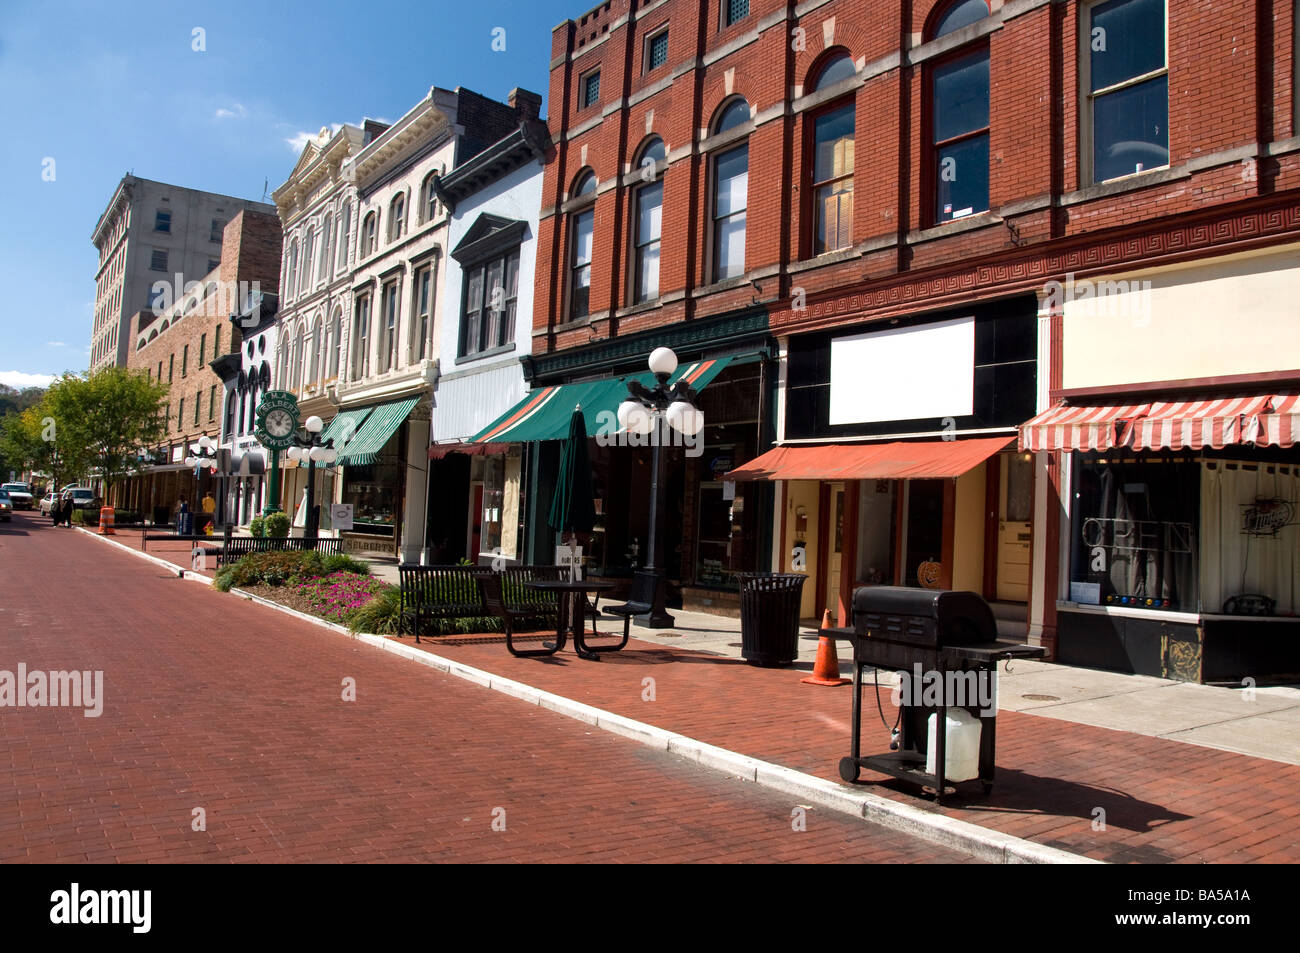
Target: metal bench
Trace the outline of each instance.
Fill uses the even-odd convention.
[[[318,551],[329,555],[342,554],[342,539],[328,538],[282,537],[232,537],[223,541],[222,549],[218,557],[218,566],[230,563],[250,554],[273,551]]]
[[[653,608],[658,578],[654,572],[636,571],[629,592],[629,598],[625,603],[613,606],[606,606],[603,611],[609,614],[622,617],[624,621],[624,639],[628,637],[630,630],[630,623],[633,616],[649,614]]]
[[[399,636],[407,631],[408,622],[418,644],[422,631],[427,634],[431,623],[438,620],[489,616],[478,580],[485,575],[494,575],[489,567],[463,566],[428,566],[402,562],[399,566]]]

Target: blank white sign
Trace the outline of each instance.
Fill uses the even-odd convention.
[[[831,343],[831,386],[829,420],[830,425],[966,416],[973,413],[974,345],[974,317],[967,317],[932,324],[861,334],[834,339]]]

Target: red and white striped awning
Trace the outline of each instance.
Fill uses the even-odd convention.
[[[1261,445],[1274,445],[1284,447],[1290,447],[1300,441],[1300,392],[1294,393],[1273,395],[1269,400],[1267,411],[1247,420],[1245,427],[1245,440]]]
[[[1129,436],[1130,422],[1146,413],[1149,405],[1144,403],[1128,405],[1101,405],[1069,406],[1061,404],[1047,410],[1020,426],[1020,451],[1057,450],[1106,450],[1126,444]]]
[[[1267,395],[1152,403],[1146,414],[1134,423],[1131,447],[1136,450],[1168,448],[1174,450],[1201,449],[1207,446],[1217,449],[1243,442],[1244,419],[1260,414],[1268,407],[1271,398]]]

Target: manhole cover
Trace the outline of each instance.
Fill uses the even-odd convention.
[[[1046,694],[1027,694],[1020,696],[1026,700],[1043,701],[1056,701],[1061,699],[1057,696]]]

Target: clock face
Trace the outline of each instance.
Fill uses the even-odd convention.
[[[264,423],[265,430],[273,437],[287,437],[295,428],[295,422],[293,418],[286,410],[276,409],[266,415]]]

